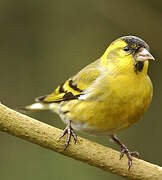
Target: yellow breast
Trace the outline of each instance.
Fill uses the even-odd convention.
[[[64,104],[63,108],[64,112],[70,108],[70,112],[66,114],[66,119],[72,120],[74,129],[84,131],[88,131],[96,133],[111,134],[123,129],[133,124],[141,118],[148,107],[151,101],[152,97],[152,84],[148,76],[143,74],[139,75],[129,75],[131,76],[125,75],[121,75],[113,78],[109,77],[109,83],[107,84],[107,88],[104,86],[99,88],[98,96],[100,96],[100,101],[94,99],[91,101],[81,101],[75,100]],[[97,88],[95,92],[97,95]]]

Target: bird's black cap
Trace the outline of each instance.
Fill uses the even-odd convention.
[[[128,46],[133,48],[134,49],[138,49],[142,47],[147,49],[148,50],[149,50],[149,46],[148,45],[145,41],[138,37],[134,36],[126,36],[119,38],[124,41],[128,44]]]

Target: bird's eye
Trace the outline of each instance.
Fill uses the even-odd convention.
[[[124,49],[124,51],[129,51],[130,50],[129,46],[125,46]]]

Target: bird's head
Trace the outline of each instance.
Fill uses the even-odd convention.
[[[103,62],[110,67],[111,67],[111,69],[115,71],[124,72],[131,71],[136,73],[137,74],[140,72],[147,73],[148,65],[148,60],[154,60],[154,57],[151,55],[149,51],[149,47],[147,43],[141,39],[135,36],[124,36],[112,42],[105,52],[103,56],[101,57]]]

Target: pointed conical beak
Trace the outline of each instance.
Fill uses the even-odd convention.
[[[144,48],[140,48],[137,53],[135,57],[135,60],[138,61],[145,62],[143,61],[150,60],[155,60],[155,59],[148,50]]]

